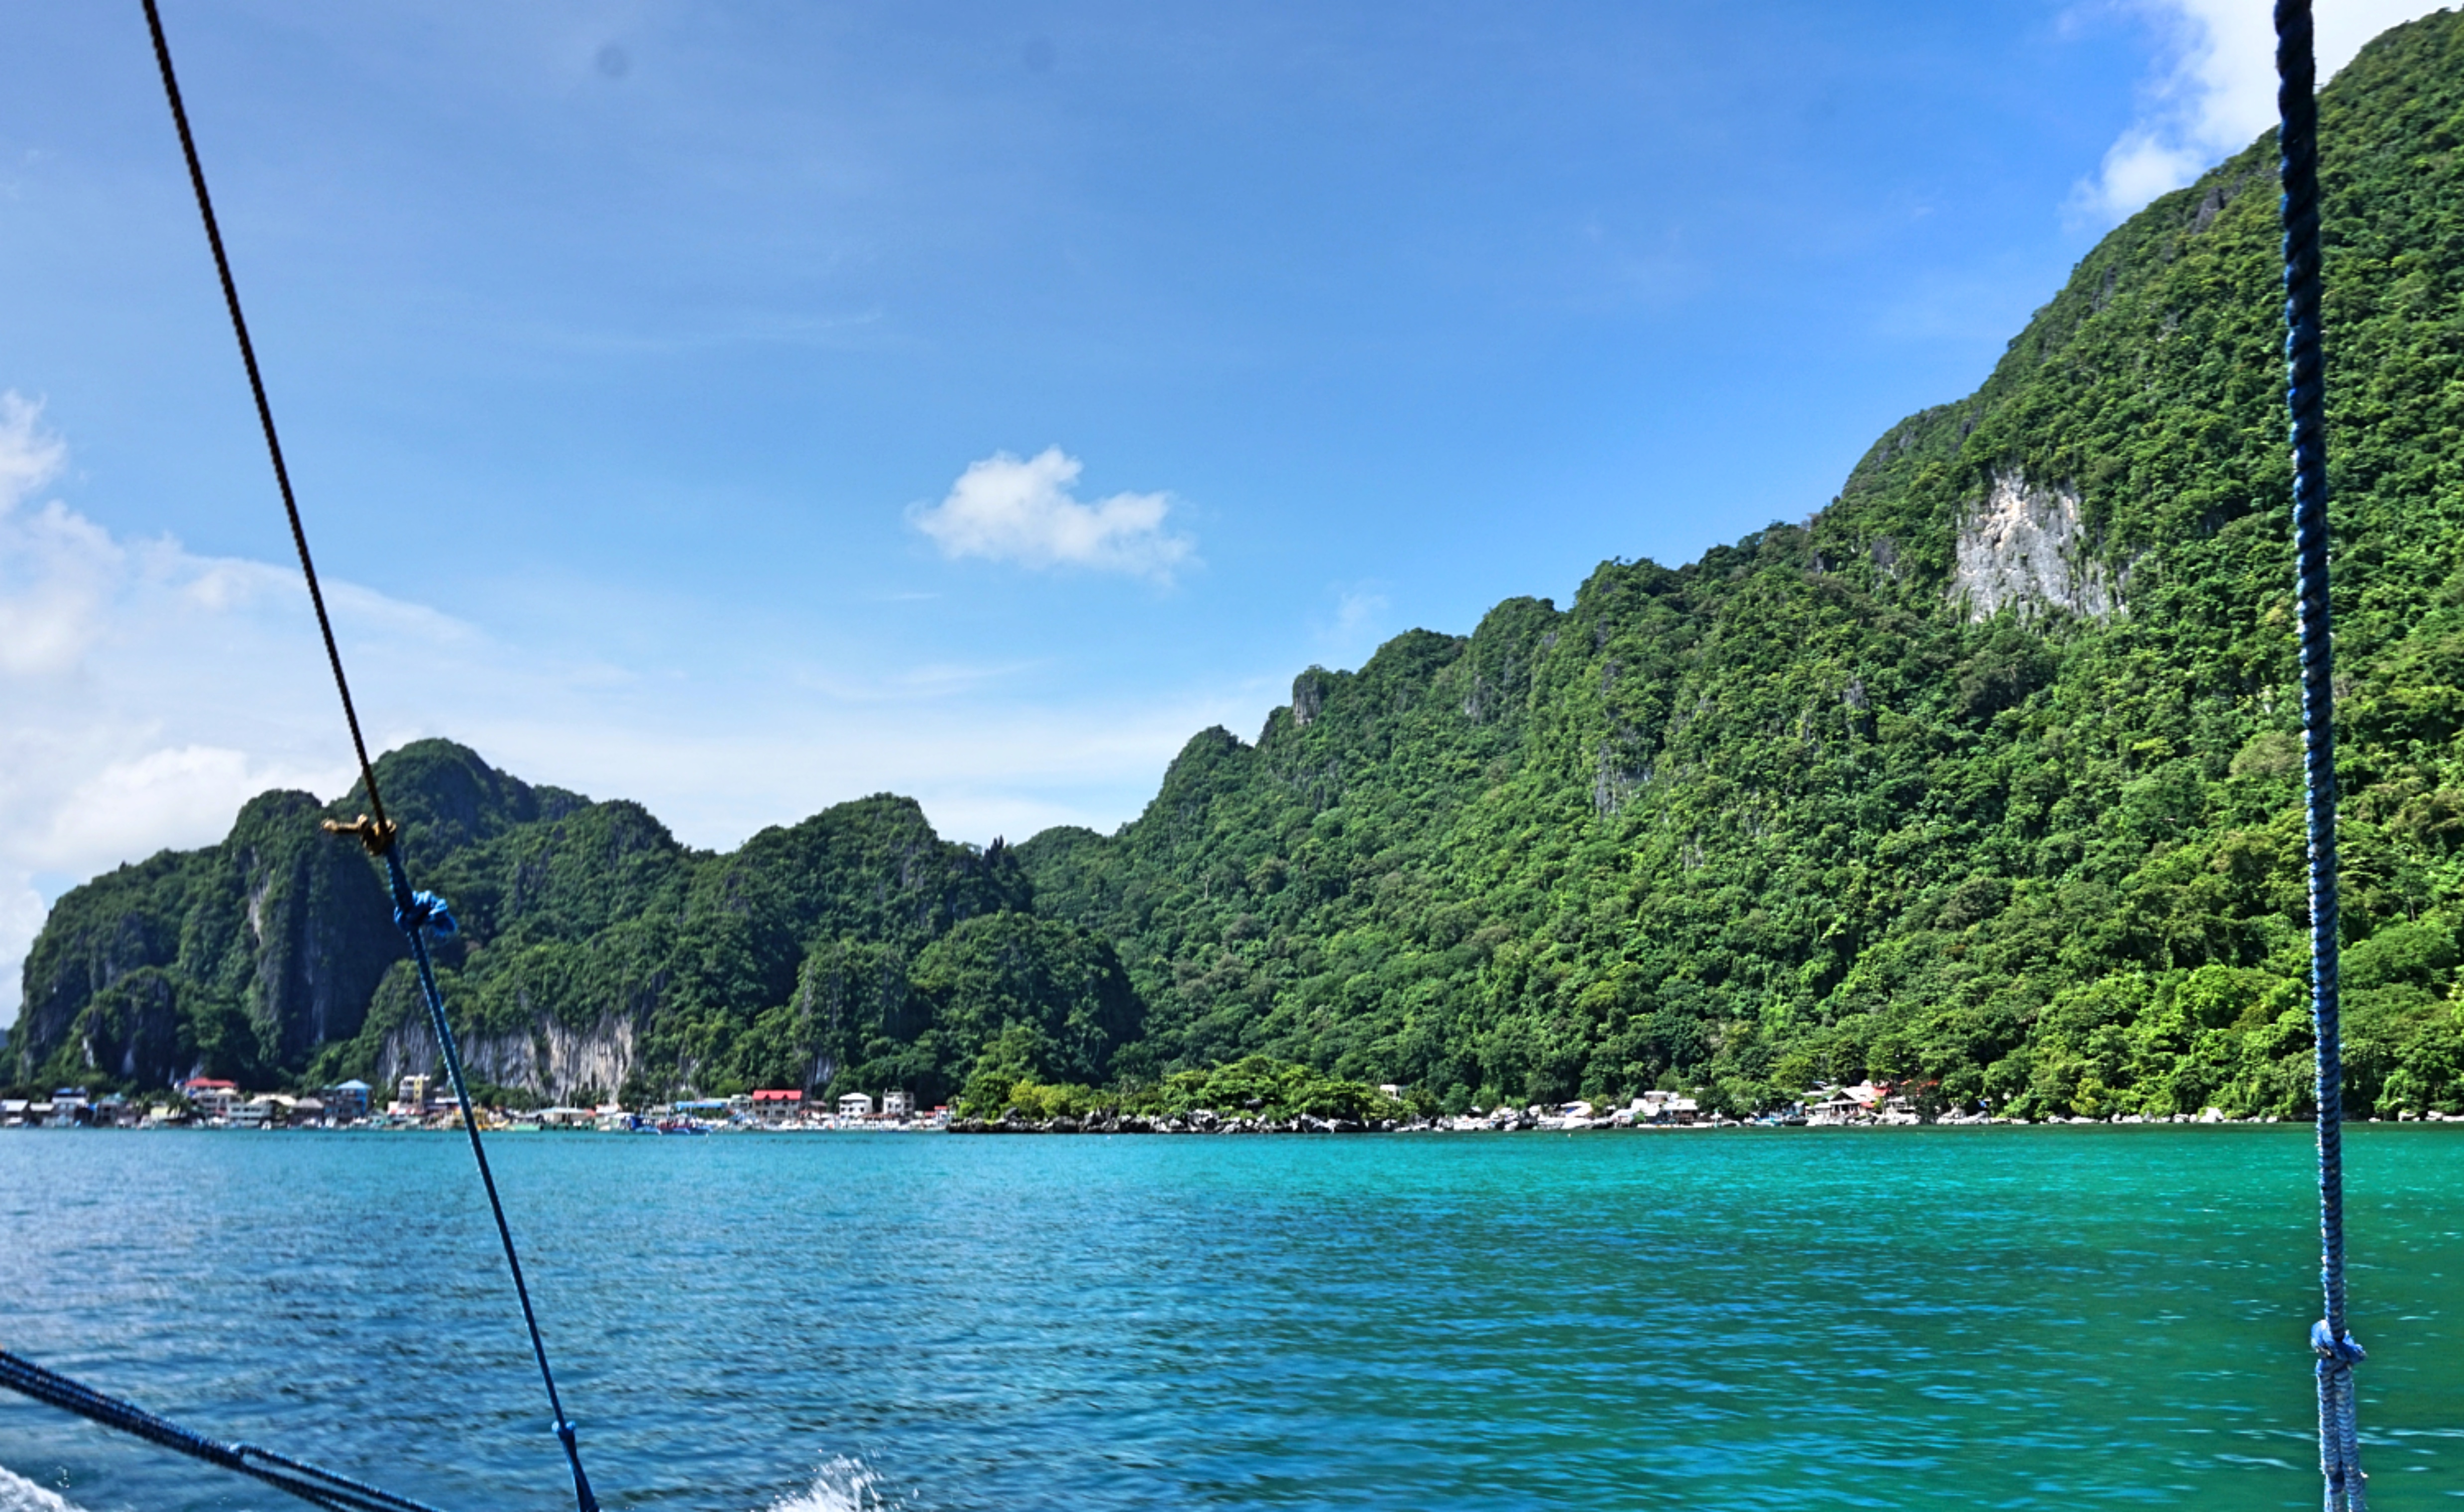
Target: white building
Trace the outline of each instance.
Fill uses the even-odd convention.
[[[837,1099],[837,1111],[839,1116],[845,1118],[869,1118],[874,1110],[873,1099],[869,1095],[861,1092],[849,1092]]]
[[[1642,1093],[1635,1102],[1630,1110],[1636,1122],[1691,1124],[1697,1120],[1700,1111],[1697,1100],[1670,1091],[1654,1089]]]
[[[885,1117],[903,1120],[913,1116],[914,1109],[913,1094],[902,1090],[885,1091],[882,1100],[882,1112]]]
[[[180,1089],[188,1100],[199,1117],[206,1120],[229,1119],[236,1107],[246,1100],[234,1083],[225,1080],[194,1078],[183,1084]]]

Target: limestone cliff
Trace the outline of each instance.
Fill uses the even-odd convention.
[[[436,974],[472,1077],[509,1093],[551,1100],[773,1085],[825,1086],[844,1072],[945,1098],[991,1038],[1022,1033],[1009,1051],[1025,1068],[1085,1078],[1102,1073],[1137,1015],[1122,1010],[1118,962],[1077,929],[1028,918],[1032,894],[1006,845],[979,848],[939,840],[913,800],[880,794],[759,834],[728,855],[689,851],[642,807],[524,783],[451,742],[427,741],[385,755],[378,768],[415,878],[453,901],[464,931],[435,949]],[[25,1014],[9,1038],[7,1081],[66,1079],[157,1087],[201,1069],[258,1085],[361,1075],[376,1083],[439,1068],[431,1030],[375,866],[356,846],[321,832],[320,820],[363,806],[355,794],[328,809],[304,793],[271,793],[249,803],[222,845],[120,869],[63,897],[29,961]]]
[[[2034,484],[2015,468],[1994,471],[1987,498],[1962,518],[1954,545],[1954,563],[1947,595],[1964,605],[1970,622],[1982,622],[2008,607],[2026,620],[2051,607],[2088,620],[2104,620],[2120,610],[2122,573],[2108,572],[2081,523],[2081,500],[2076,489]]]
[[[98,879],[65,896],[27,961],[20,1022],[12,1034],[20,1078],[32,1071],[38,1046],[82,1043],[89,1066],[145,1085],[165,1085],[215,1063],[236,1070],[299,1060],[323,1043],[357,1035],[376,982],[404,952],[382,884],[364,857],[317,828],[326,811],[309,794],[275,791],[247,804],[222,845],[183,857],[166,853]],[[114,997],[115,986],[149,971],[143,985]],[[196,1022],[185,1035],[172,1026],[183,1019]]]

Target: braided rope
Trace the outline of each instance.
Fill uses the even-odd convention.
[[[408,943],[430,1022],[499,1237],[553,1415],[553,1431],[563,1448],[572,1474],[579,1512],[600,1512],[579,1456],[576,1430],[562,1408],[517,1252],[485,1150],[454,1036],[448,1019],[426,939],[429,931],[450,936],[456,929],[446,901],[432,893],[412,891],[396,844],[382,852],[395,906],[395,917]]]
[[[2323,1317],[2312,1331],[2319,1396],[2321,1462],[2326,1512],[2364,1512],[2366,1493],[2360,1464],[2352,1366],[2365,1356],[2347,1330],[2341,1130],[2343,1093],[2340,1025],[2338,860],[2321,302],[2321,232],[2315,57],[2309,0],[2277,0],[2277,55],[2287,402],[2290,422],[2307,831]]]
[[[179,88],[156,0],[143,0],[157,62],[236,340],[290,528],[380,835],[389,832],[372,767],[317,575],[257,360],[248,329]]]
[[[313,1504],[343,1512],[436,1512],[432,1507],[247,1443],[214,1440],[11,1353],[0,1350],[0,1386],[108,1427],[274,1486]]]

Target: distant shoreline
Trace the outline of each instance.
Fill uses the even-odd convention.
[[[770,1126],[717,1127],[690,1130],[507,1128],[482,1130],[489,1135],[628,1136],[945,1134],[983,1136],[1153,1135],[1236,1136],[1402,1134],[1565,1133],[1591,1132],[1670,1134],[1743,1129],[1886,1129],[1961,1128],[2036,1129],[2052,1128],[2281,1127],[2308,1130],[2309,1120],[2259,1117],[2204,1120],[2182,1118],[1944,1119],[1930,1122],[1811,1124],[1722,1119],[1684,1124],[1596,1122],[1551,1127],[1516,1122],[1494,1124],[1465,1120],[1385,1120],[1370,1126],[1344,1120],[1218,1119],[1202,1126],[1185,1119],[971,1120],[869,1128]],[[185,1124],[146,1126],[15,1126],[0,1132],[197,1133],[201,1134],[462,1135],[460,1127],[286,1126],[253,1129]],[[2464,1116],[2430,1116],[2419,1119],[2372,1118],[2352,1123],[2409,1125],[2464,1124]]]

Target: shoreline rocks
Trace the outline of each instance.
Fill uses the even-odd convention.
[[[1081,1117],[1065,1115],[1046,1120],[1027,1119],[1011,1107],[998,1121],[976,1118],[954,1119],[947,1131],[964,1134],[1102,1134],[1197,1133],[1213,1134],[1283,1133],[1287,1134],[1392,1132],[1410,1128],[1430,1127],[1418,1121],[1322,1119],[1308,1115],[1283,1120],[1243,1116],[1226,1118],[1204,1108],[1181,1115],[1152,1117],[1103,1110]]]

